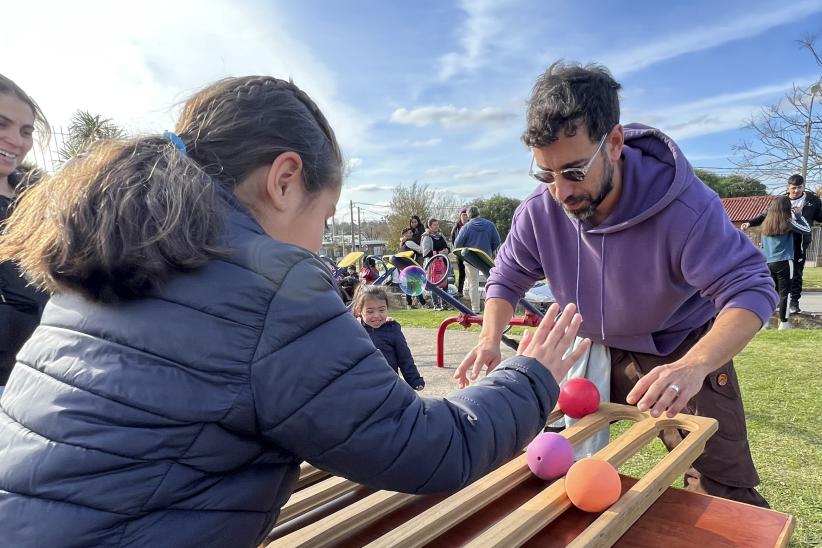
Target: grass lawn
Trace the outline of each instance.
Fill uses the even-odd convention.
[[[760,332],[735,361],[745,403],[750,445],[762,482],[759,489],[774,509],[796,516],[798,523],[791,546],[822,546],[822,374],[819,354],[822,347],[822,330],[797,330]],[[644,474],[664,455],[665,449],[658,439],[622,466],[621,472],[635,477]],[[436,312],[429,310],[392,310],[390,314],[405,326],[434,328],[453,312]],[[612,437],[627,429],[628,424],[617,424],[612,429]],[[816,275],[822,268],[805,270]]]
[[[819,349],[822,342],[822,330],[794,330],[789,332],[769,331],[759,333],[735,361],[745,403],[750,446],[762,481],[759,490],[775,510],[789,513],[797,517],[797,526],[791,546],[822,546],[822,378],[819,374]],[[620,471],[633,476],[644,474],[665,454],[664,446],[658,440],[625,464]],[[612,436],[625,430],[628,426],[620,424],[612,429]]]
[[[806,268],[803,273],[803,287],[810,288],[822,288],[822,267],[812,267],[810,268]]]

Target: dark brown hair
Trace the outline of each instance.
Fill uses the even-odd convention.
[[[383,286],[375,285],[370,285],[363,283],[356,288],[353,300],[353,305],[352,310],[355,316],[360,316],[366,300],[371,299],[382,300],[386,303],[386,307],[390,308],[390,304],[388,294],[386,290]]]
[[[790,222],[792,214],[791,207],[791,202],[789,198],[785,196],[778,196],[771,202],[761,228],[762,235],[771,236],[784,235],[791,231],[791,224]]]
[[[99,141],[85,154],[68,162],[61,170],[26,193],[8,222],[8,229],[0,243],[0,260],[15,260],[33,281],[51,291],[77,291],[92,299],[107,302],[138,297],[163,283],[176,271],[200,268],[209,260],[224,253],[219,244],[221,221],[218,185],[230,190],[258,168],[271,163],[284,151],[295,151],[302,158],[305,189],[311,194],[341,185],[343,161],[335,136],[324,116],[310,98],[292,83],[263,75],[220,80],[194,95],[185,105],[176,129],[185,146],[185,154],[164,137],[154,136],[128,140]]]
[[[527,126],[521,140],[529,147],[542,147],[553,143],[563,134],[568,137],[575,136],[579,124],[584,124],[590,140],[595,143],[619,123],[620,111],[618,92],[621,86],[604,66],[593,64],[584,66],[577,64],[566,64],[560,61],[554,63],[537,79],[528,102],[527,113]]]
[[[790,186],[802,186],[805,184],[805,180],[803,176],[799,174],[793,174],[788,178],[787,183]]]

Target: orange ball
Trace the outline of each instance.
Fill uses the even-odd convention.
[[[565,485],[567,496],[576,507],[587,512],[602,512],[618,500],[621,494],[621,482],[617,470],[609,463],[603,460],[592,458],[584,458],[573,464],[565,476]]]

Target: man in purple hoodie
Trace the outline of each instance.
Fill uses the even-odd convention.
[[[519,298],[536,281],[547,277],[559,304],[576,303],[585,321],[578,334],[609,347],[611,359],[611,401],[633,404],[655,416],[684,412],[717,418],[720,427],[684,479],[688,489],[767,507],[765,500],[754,488],[760,481],[751,458],[742,401],[732,359],[751,339],[775,310],[777,299],[763,256],[730,222],[717,195],[696,177],[676,143],[659,131],[643,125],[619,125],[619,85],[604,67],[554,64],[539,78],[530,97],[524,141],[533,152],[530,173],[541,184],[515,211],[510,234],[500,250],[486,288],[486,307],[480,341],[454,374],[463,387],[485,368],[492,369],[500,360],[499,340]],[[682,439],[678,430],[661,436],[669,450]]]

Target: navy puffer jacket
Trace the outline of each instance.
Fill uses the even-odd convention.
[[[380,351],[387,362],[395,372],[399,372],[407,383],[414,389],[425,384],[414,362],[413,356],[408,346],[407,341],[398,322],[391,320],[385,323],[380,327],[376,329],[364,323],[362,325],[376,347]]]
[[[252,546],[261,541],[291,493],[301,460],[376,488],[422,493],[456,490],[511,457],[541,429],[559,389],[548,372],[533,359],[510,359],[477,384],[443,399],[422,399],[389,367],[357,320],[346,310],[325,267],[313,253],[270,239],[237,202],[228,198],[225,241],[233,253],[228,260],[214,260],[196,272],[179,274],[152,295],[115,306],[97,304],[69,294],[57,295],[49,302],[40,325],[22,350],[0,403],[0,545],[17,547],[188,546]]]

